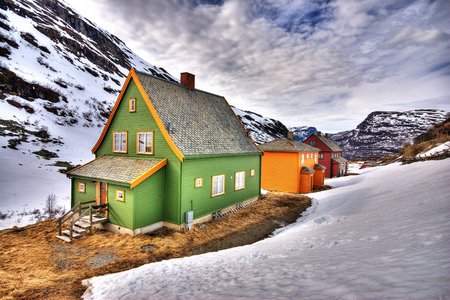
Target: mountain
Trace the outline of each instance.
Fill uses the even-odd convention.
[[[260,145],[282,137],[287,135],[288,130],[286,126],[280,122],[280,121],[265,117],[253,112],[241,110],[234,107],[232,107],[235,113],[252,138],[256,144]]]
[[[431,126],[446,120],[446,112],[441,110],[427,109],[422,110],[413,110],[400,112],[396,111],[376,111],[369,114],[365,120],[358,125],[356,129],[337,133],[330,136],[340,147],[344,149],[343,156],[348,159],[369,158],[377,158],[394,153],[398,153],[404,142],[412,142],[414,138],[426,131]]]
[[[315,128],[317,127],[303,126],[300,126],[296,127],[290,127],[292,128],[288,129],[294,133],[294,139],[301,142],[304,142],[310,135],[319,133],[317,132],[319,131]]]

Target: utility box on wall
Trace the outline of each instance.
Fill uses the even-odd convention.
[[[186,228],[187,230],[191,230],[193,227],[193,211],[187,211],[185,212]]]

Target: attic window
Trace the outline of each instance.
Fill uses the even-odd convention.
[[[315,147],[316,145],[316,141],[310,141],[310,146]]]
[[[137,134],[138,136],[137,140],[138,146],[137,148],[138,154],[153,154],[153,131],[149,131],[151,132],[138,132]]]
[[[134,98],[130,98],[129,101],[129,112],[135,112],[136,110],[136,99]]]
[[[127,132],[113,132],[114,139],[113,148],[113,152],[122,153],[127,153]]]

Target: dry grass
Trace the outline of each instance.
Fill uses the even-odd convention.
[[[97,230],[93,235],[88,234],[69,244],[56,238],[57,230],[51,219],[21,228],[0,231],[0,299],[79,299],[85,289],[81,284],[82,280],[91,277],[128,270],[151,262],[209,252],[252,243],[267,237],[276,229],[286,224],[294,222],[311,203],[308,197],[296,194],[270,192],[264,199],[260,199],[256,205],[222,219],[205,223],[206,227],[201,230],[197,224],[192,231],[178,232],[163,228],[148,234],[134,237]],[[105,257],[107,254],[114,260],[104,265],[94,268],[91,262],[94,257]]]

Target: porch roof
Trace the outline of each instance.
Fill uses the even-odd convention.
[[[343,157],[335,157],[337,158],[332,158],[332,161],[334,161],[338,163],[339,164],[344,164],[348,162],[348,160]]]
[[[130,184],[131,189],[132,188],[166,165],[167,159],[140,159],[123,156],[102,156],[68,172],[67,176],[83,177],[100,181],[112,181],[122,183]]]

